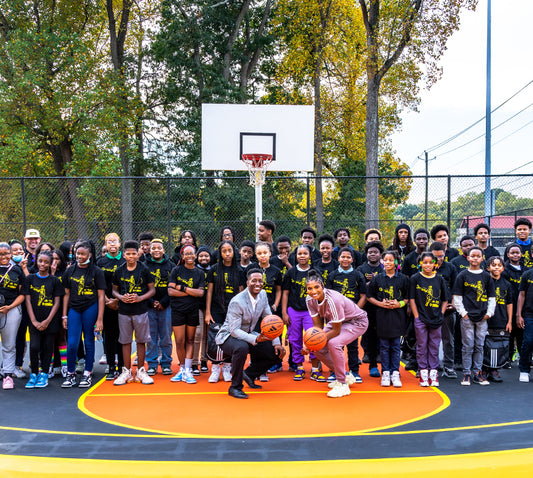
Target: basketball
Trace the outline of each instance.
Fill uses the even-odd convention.
[[[261,331],[263,335],[269,339],[274,339],[278,337],[282,334],[284,326],[283,320],[279,317],[275,315],[268,315],[263,318],[261,324]]]
[[[316,351],[322,349],[327,343],[327,337],[325,332],[321,328],[315,327],[311,327],[305,331],[303,340],[306,348],[311,351]]]

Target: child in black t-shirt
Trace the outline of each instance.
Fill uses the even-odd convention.
[[[113,296],[119,300],[118,311],[119,328],[120,332],[119,341],[122,345],[123,350],[124,366],[118,378],[114,380],[114,385],[123,385],[134,380],[131,369],[131,345],[134,331],[137,348],[138,366],[135,381],[148,385],[153,383],[153,379],[148,375],[144,366],[145,361],[146,343],[151,340],[149,331],[150,329],[148,313],[148,299],[155,295],[154,279],[145,265],[138,261],[139,244],[135,241],[125,241],[123,255],[126,262],[117,268],[113,276]]]
[[[485,338],[488,328],[488,319],[494,314],[495,306],[495,291],[494,282],[489,273],[481,269],[481,264],[483,260],[483,252],[480,247],[474,246],[469,250],[467,258],[470,264],[469,269],[464,270],[458,274],[453,290],[453,299],[454,305],[461,318],[463,377],[461,385],[470,385],[471,381],[483,385],[489,384],[482,372],[483,350]]]
[[[211,266],[211,250],[205,245],[199,247],[197,253],[197,268],[204,273],[205,278],[204,293],[203,297],[200,300],[200,306],[199,310],[200,322],[196,330],[194,346],[192,372],[194,376],[209,372],[209,369],[207,365],[207,359],[205,350],[206,346],[206,342],[204,339],[206,326],[205,321],[206,298],[207,292],[207,276]]]
[[[488,331],[489,335],[500,335],[502,336],[511,331],[512,327],[512,312],[513,306],[512,289],[511,285],[502,275],[505,266],[502,258],[498,256],[490,256],[487,261],[486,269],[490,274],[494,282],[496,295],[496,303],[494,315],[488,319]],[[495,382],[503,382],[498,370],[497,364],[489,364],[485,363],[484,371],[488,380]],[[498,357],[491,351],[491,361],[494,362],[494,358]]]
[[[448,301],[449,293],[444,278],[436,273],[436,260],[431,252],[423,252],[418,259],[422,270],[410,278],[410,304],[414,319],[414,324],[417,345],[416,349],[417,355],[417,361],[420,371],[420,386],[424,387],[431,386],[439,386],[438,376],[439,356],[439,351],[441,339],[441,328]]]
[[[321,259],[317,261],[314,268],[321,273],[324,284],[327,280],[328,274],[337,269],[338,267],[338,262],[332,256],[334,244],[334,240],[332,236],[328,234],[323,234],[318,238],[318,242],[319,248],[321,255]]]
[[[533,262],[532,241],[529,235],[531,231],[532,227],[531,221],[527,218],[522,217],[517,219],[514,225],[516,237],[516,243],[518,243],[522,251],[521,263],[528,269],[533,267]]]
[[[519,369],[520,371],[519,382],[530,382],[531,353],[533,352],[533,268],[523,274],[520,284],[517,308],[517,325],[524,330],[522,345],[520,352]]]
[[[30,356],[31,374],[25,388],[45,388],[48,384],[48,371],[50,366],[53,350],[54,338],[60,327],[59,311],[61,298],[64,294],[64,289],[59,279],[50,273],[53,257],[52,252],[44,251],[37,256],[36,264],[38,271],[28,276],[23,287],[27,310],[31,321],[29,329],[30,333]],[[42,367],[39,374],[39,363]]]
[[[240,243],[239,253],[240,257],[239,266],[245,275],[247,269],[252,263],[254,259],[254,254],[255,244],[251,241],[245,240]]]

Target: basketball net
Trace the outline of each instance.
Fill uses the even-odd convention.
[[[259,154],[242,154],[242,160],[246,165],[249,172],[250,179],[249,184],[253,186],[260,186],[264,185],[266,177],[266,173],[269,165],[271,164],[273,157],[271,154]]]

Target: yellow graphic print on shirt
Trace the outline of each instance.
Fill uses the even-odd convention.
[[[300,287],[300,292],[299,297],[302,298],[306,297],[307,295],[306,283],[306,279],[304,276],[301,281],[297,281],[296,279],[293,279],[293,283],[298,284]]]
[[[522,255],[524,266],[529,269],[529,268],[533,267],[533,261],[529,250],[526,250]]]
[[[225,273],[224,274],[225,292],[229,294],[233,294],[234,292],[232,284],[230,284],[228,280],[229,278],[229,276],[227,272]]]
[[[500,287],[496,287],[496,303],[502,305],[506,305],[506,303],[507,291],[503,291],[503,295],[501,295],[501,292]]]
[[[354,299],[355,295],[354,291],[350,290],[349,290],[348,286],[349,288],[348,278],[346,278],[342,281],[334,280],[333,282],[336,284],[340,285],[342,288],[340,292],[343,295],[348,298]]]
[[[12,281],[9,276],[9,274],[6,274],[4,279],[2,282],[2,286],[4,289],[8,289],[15,290],[17,289],[19,285],[18,282]]]
[[[155,288],[163,288],[168,287],[168,280],[164,278],[161,277],[161,271],[162,270],[158,269],[154,272],[152,271],[150,272],[154,279],[154,284]],[[191,285],[186,284],[188,288],[189,287],[192,287],[192,279],[190,280],[191,284]]]
[[[272,294],[273,290],[273,289],[272,285],[268,284],[267,283],[267,277],[265,272],[263,271],[262,275],[263,277],[263,291],[264,289],[267,294]]]
[[[426,289],[417,284],[416,289],[421,291],[421,292],[425,294],[425,306],[427,307],[431,307],[436,308],[440,307],[440,297],[435,297],[433,294],[433,288],[431,285]]]
[[[392,285],[390,287],[385,289],[380,287],[379,290],[384,293],[384,299],[393,300],[394,300],[394,289]]]
[[[83,295],[90,296],[94,294],[93,290],[89,288],[86,288],[85,279],[85,275],[83,275],[79,278],[71,277],[71,280],[77,283],[78,288],[77,295]]]
[[[141,293],[142,291],[141,286],[136,283],[135,278],[133,275],[128,278],[121,278],[121,280],[129,284],[127,293]]]
[[[487,302],[487,296],[483,287],[483,285],[481,281],[477,282],[473,284],[465,281],[464,286],[472,288],[476,290],[477,296],[476,300],[479,302]]]
[[[179,277],[177,277],[177,282],[178,282],[189,288],[193,288],[193,278],[186,279]],[[156,280],[156,288],[158,283]]]
[[[53,302],[52,298],[50,298],[46,297],[46,293],[45,286],[44,284],[39,288],[37,288],[32,285],[30,287],[31,289],[39,294],[38,302],[38,306],[48,307],[52,307],[53,306]]]

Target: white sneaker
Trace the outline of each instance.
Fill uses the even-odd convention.
[[[432,369],[429,373],[430,386],[434,387],[438,387],[440,386],[438,378],[438,372],[436,369]]]
[[[225,363],[222,366],[222,370],[223,378],[225,382],[231,382],[232,380],[231,368],[231,364]]]
[[[149,385],[154,383],[154,380],[147,373],[144,366],[139,368],[138,368],[136,373],[135,380],[135,381],[145,385]]]
[[[182,381],[188,384],[196,384],[197,382],[192,373],[192,369],[185,369],[185,370],[182,375]]]
[[[99,360],[99,364],[101,364],[102,365],[107,364],[107,359],[106,354],[103,354]]]
[[[335,380],[331,382],[328,382],[328,386],[331,390],[332,389],[336,386],[338,386],[336,385],[341,383],[336,380]]]
[[[429,373],[427,369],[421,369],[420,372],[419,385],[422,387],[429,387],[429,384],[428,380],[429,376]]]
[[[172,377],[170,379],[171,382],[181,382],[183,377],[184,369],[184,368],[180,366],[180,368],[176,374]]]
[[[382,372],[381,382],[381,386],[384,387],[389,387],[391,383],[390,377],[390,373],[389,371],[386,371]]]
[[[129,383],[133,381],[133,377],[130,369],[124,368],[123,366],[122,371],[118,377],[114,380],[113,384],[116,385],[123,385],[127,383]]]
[[[207,381],[210,383],[216,383],[219,381],[221,370],[220,364],[213,364],[211,368],[211,374]]]
[[[350,395],[351,392],[349,387],[347,383],[343,384],[339,382],[336,382],[336,384],[327,394],[328,397],[333,398],[338,398]]]
[[[402,387],[402,383],[400,379],[400,375],[398,371],[395,371],[392,373],[391,380],[393,387],[397,387],[398,388]]]
[[[269,382],[269,378],[267,374],[266,373],[261,375],[260,376],[259,378],[260,382]]]
[[[520,382],[529,382],[530,380],[530,376],[529,374],[524,372],[520,372],[519,379]]]
[[[356,380],[353,374],[349,371],[350,372],[346,372],[345,377],[345,383],[349,386],[350,386],[356,383]]]
[[[66,378],[68,374],[68,370],[67,365],[66,367],[65,365],[61,367],[61,374],[63,378]]]
[[[22,368],[23,367],[15,367],[13,374],[16,378],[26,378],[26,374]]]

